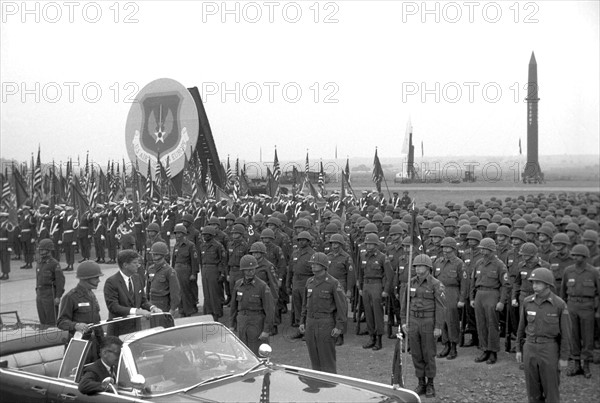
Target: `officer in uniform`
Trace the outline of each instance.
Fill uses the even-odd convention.
[[[108,254],[109,259],[108,264],[112,264],[116,263],[117,253],[117,249],[118,243],[116,237],[119,224],[118,216],[114,208],[117,204],[113,202],[109,202],[109,210],[107,216],[106,243]]]
[[[330,245],[331,251],[326,255],[330,262],[328,270],[328,273],[336,279],[340,284],[345,292],[347,298],[351,298],[351,291],[355,285],[355,274],[352,260],[350,256],[343,248],[345,241],[341,234],[333,234],[330,239]],[[345,335],[341,334],[336,341],[336,345],[339,346],[343,345]],[[346,330],[344,327],[344,333]]]
[[[199,263],[198,256],[195,245],[186,238],[187,230],[183,224],[176,224],[174,230],[176,240],[171,261],[171,265],[177,274],[180,287],[180,297],[179,312],[182,317],[190,316],[198,312],[195,300],[195,294],[193,288],[199,272]]]
[[[62,296],[64,292],[65,278],[60,268],[60,264],[51,256],[54,249],[54,244],[52,240],[48,239],[43,239],[38,246],[40,261],[37,265],[36,276],[36,303],[40,324],[44,326],[56,326],[58,315],[58,307]]]
[[[557,291],[562,288],[563,275],[566,268],[576,263],[570,253],[570,241],[568,236],[563,233],[559,233],[553,236],[552,244],[554,251],[550,253],[549,258],[550,267],[555,277],[555,286]]]
[[[247,233],[243,225],[239,224],[232,225],[228,235],[230,239],[228,243],[228,265],[227,280],[229,283],[229,289],[232,290],[236,282],[244,276],[240,269],[240,259],[248,253],[248,245],[243,237]],[[230,301],[225,301],[226,306]]]
[[[302,299],[301,319],[299,329],[301,333],[305,333],[307,346],[312,369],[332,373],[337,373],[335,344],[336,338],[342,334],[347,322],[347,301],[345,292],[340,283],[327,272],[330,261],[325,253],[316,253],[310,258],[311,270],[314,275],[306,281],[305,289]]]
[[[225,280],[226,276],[226,271],[225,267],[227,263],[226,251],[221,243],[214,238],[217,234],[216,230],[213,226],[207,225],[201,229],[204,242],[201,246],[201,265],[202,285],[204,296],[204,314],[211,314],[216,321],[223,315],[223,292],[219,282]]]
[[[445,317],[444,313],[446,301],[444,285],[431,275],[432,263],[431,258],[423,253],[414,258],[413,263],[417,275],[411,278],[406,291],[410,293],[410,306],[402,306],[401,317],[402,322],[406,321],[407,307],[409,311],[409,323],[402,323],[402,328],[408,335],[408,339],[412,360],[419,383],[415,391],[419,395],[425,394],[427,398],[435,396],[434,379],[436,375],[436,365],[435,361],[436,351],[435,339],[441,335]],[[403,300],[406,300],[406,295],[402,295]]]
[[[401,261],[404,256],[404,252],[402,244],[402,238],[403,230],[401,226],[397,224],[391,226],[389,233],[388,232],[389,239],[387,247],[386,254],[390,262],[391,267],[394,273],[394,281],[393,279],[394,288],[393,292],[388,297],[387,304],[388,312],[387,335],[389,339],[396,339],[396,334],[393,333],[393,326],[400,323],[400,306],[401,302],[398,298],[399,293],[396,288],[399,284],[400,266],[404,272],[404,266],[400,264]],[[408,276],[406,276],[405,284],[408,280]]]
[[[363,299],[368,332],[370,336],[370,340],[367,344],[363,345],[364,349],[371,348],[375,351],[382,349],[382,336],[384,332],[384,316],[382,303],[389,295],[391,291],[393,279],[393,273],[390,262],[386,255],[377,249],[380,242],[376,233],[369,233],[365,238],[366,251],[361,257],[361,263],[359,273],[359,292]]]
[[[58,242],[64,249],[67,266],[64,270],[67,271],[73,271],[74,257],[75,253],[74,249],[77,244],[75,231],[79,228],[79,223],[74,214],[74,208],[68,205],[65,209],[66,213],[62,225],[63,230],[62,235],[62,239]]]
[[[105,263],[105,250],[104,245],[106,238],[106,232],[105,217],[102,211],[104,205],[100,204],[96,204],[96,211],[93,215],[93,234],[94,246],[96,257],[96,263]]]
[[[273,318],[274,300],[268,284],[256,276],[256,269],[258,265],[256,258],[250,255],[245,255],[240,260],[240,269],[243,274],[243,278],[238,279],[234,285],[233,290],[233,297],[231,303],[231,330],[237,331],[239,339],[250,348],[254,353],[258,355],[258,350],[261,343],[268,343],[269,333],[273,325]]]
[[[311,268],[310,259],[315,252],[311,246],[312,236],[306,231],[301,231],[296,237],[298,246],[293,253],[290,261],[286,280],[288,281],[286,285],[288,293],[292,295],[292,307],[294,318],[291,326],[299,326],[302,309],[302,297],[308,278],[313,275]],[[301,332],[297,332],[292,338],[299,339],[303,337]]]
[[[559,364],[562,369],[566,367],[570,349],[571,322],[566,303],[550,290],[554,285],[554,276],[548,268],[535,268],[527,280],[533,284],[534,294],[526,297],[521,305],[520,320],[517,333],[517,350],[516,358],[517,362],[524,362],[525,378],[529,402],[560,402],[559,390],[560,376]]]
[[[528,242],[520,246],[519,254],[522,258],[521,262],[519,263],[518,270],[512,290],[512,297],[511,301],[513,307],[517,307],[523,304],[524,299],[534,293],[532,283],[527,280],[535,268],[542,267],[549,268],[549,263],[541,261],[538,255],[538,247],[533,243]]]
[[[176,311],[180,304],[180,287],[176,271],[164,260],[169,254],[168,248],[164,242],[157,242],[151,246],[150,255],[153,262],[148,271],[149,295],[150,304],[155,306],[164,312],[169,312],[175,317]]]
[[[276,312],[276,318],[282,314],[287,313],[287,305],[289,302],[289,296],[286,289],[287,267],[286,257],[282,249],[274,243],[275,235],[271,229],[265,228],[260,232],[260,241],[266,246],[266,252],[265,259],[272,263],[275,267],[277,271],[277,275],[280,285],[278,296],[278,306]]]
[[[93,291],[98,288],[100,281],[100,277],[104,275],[101,271],[100,266],[94,262],[88,261],[79,265],[76,274],[79,281],[76,287],[72,289],[63,296],[60,305],[58,321],[58,328],[69,331],[69,339],[72,338],[76,331],[86,333],[92,325],[100,322],[100,309],[98,301]],[[101,331],[98,327],[96,337],[101,336]]]
[[[181,219],[183,224],[187,230],[187,239],[191,241],[195,245],[198,257],[201,253],[201,248],[202,238],[200,233],[193,224],[194,220],[193,216],[189,213],[185,213]],[[195,305],[197,305],[199,301],[198,290],[198,278],[192,281],[192,290],[194,297]]]
[[[265,258],[267,251],[265,245],[261,242],[254,242],[250,248],[249,253],[250,255],[254,256],[258,264],[255,275],[269,286],[273,300],[274,308],[274,314],[273,327],[271,331],[271,335],[276,335],[278,332],[277,326],[281,323],[281,312],[278,306],[279,292],[281,285],[280,278],[273,264]]]
[[[166,243],[163,238],[160,237],[159,233],[160,229],[157,223],[153,222],[147,225],[146,232],[147,234],[145,246],[146,250],[144,257],[145,270],[138,273],[145,283],[147,279],[147,272],[149,268],[154,262],[151,255],[151,249],[154,244],[158,242]],[[169,249],[167,245],[167,252]]]
[[[91,243],[91,234],[93,223],[90,212],[88,211],[83,214],[80,221],[78,231],[78,237],[81,253],[82,259],[78,262],[81,263],[90,259]]]
[[[482,352],[474,361],[479,363],[485,361],[489,364],[494,364],[497,360],[497,353],[500,347],[499,342],[499,324],[497,312],[502,312],[507,295],[508,277],[506,266],[496,256],[496,242],[490,238],[483,238],[479,245],[483,258],[477,261],[471,281],[471,305],[475,310],[479,341]]]
[[[576,263],[566,268],[564,272],[561,292],[561,296],[567,303],[569,314],[571,318],[571,352],[567,377],[582,374],[587,378],[591,377],[589,365],[593,358],[594,332],[594,320],[600,318],[600,307],[598,300],[600,293],[600,273],[587,262],[589,251],[585,245],[574,245],[570,253]],[[580,361],[583,361],[583,369]]]
[[[10,271],[10,257],[12,250],[9,244],[9,234],[15,231],[13,226],[8,221],[9,214],[5,212],[0,212],[0,263],[2,274],[2,276],[0,276],[0,280],[8,280]]]
[[[34,252],[35,247],[34,246],[36,239],[36,223],[35,218],[30,211],[31,207],[27,205],[23,205],[23,217],[20,223],[21,230],[20,235],[20,241],[23,246],[23,252],[25,260],[25,265],[20,267],[22,269],[28,269],[33,268]]]
[[[466,272],[463,267],[463,261],[456,256],[457,243],[455,239],[451,237],[447,237],[442,240],[441,244],[443,255],[437,258],[434,263],[434,277],[440,281],[444,285],[446,292],[446,308],[442,332],[442,342],[445,346],[443,350],[438,354],[439,358],[455,359],[457,356],[457,343],[459,342],[460,324],[459,308],[464,308],[468,290],[468,277]]]

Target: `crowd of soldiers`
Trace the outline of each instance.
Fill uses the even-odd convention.
[[[73,270],[76,249],[81,255],[81,259],[114,264],[118,248],[138,250],[144,261],[139,273],[146,281],[152,281],[154,261],[151,253],[159,242],[162,254],[175,270],[179,279],[178,314],[187,316],[198,313],[198,281],[203,286],[203,313],[212,315],[217,320],[223,316],[223,307],[239,296],[234,291],[243,282],[245,269],[255,269],[257,278],[266,284],[273,303],[273,320],[268,322],[270,335],[275,335],[290,302],[290,324],[300,328],[308,281],[313,275],[314,254],[321,251],[328,259],[318,261],[338,281],[350,303],[356,333],[370,335],[363,348],[377,351],[383,349],[382,336],[394,339],[408,307],[402,296],[414,292],[409,282],[416,274],[410,258],[424,253],[430,260],[419,260],[444,287],[446,298],[441,339],[443,347],[436,358],[455,359],[458,354],[457,347],[478,346],[482,353],[474,361],[495,364],[503,337],[506,351],[515,352],[520,347],[511,345],[516,338],[521,306],[534,291],[529,277],[535,268],[547,267],[554,276],[553,291],[567,302],[572,321],[572,339],[567,376],[582,374],[589,379],[594,345],[599,346],[600,288],[598,240],[600,199],[596,193],[555,193],[470,201],[459,204],[447,201],[442,207],[429,203],[414,209],[407,191],[402,198],[396,193],[387,200],[382,194],[364,192],[356,201],[341,200],[337,194],[332,195],[323,209],[311,196],[286,196],[274,200],[267,197],[247,197],[236,203],[211,201],[197,207],[183,199],[138,205],[136,210],[131,202],[97,204],[93,210],[79,214],[70,206],[55,205],[53,212],[43,203],[35,212],[31,206],[22,206],[17,227],[7,223],[7,213],[2,213],[0,244],[3,279],[8,279],[10,268],[10,252],[25,263],[21,269],[31,269],[37,244],[44,239],[52,239],[54,258],[59,261],[64,252],[67,271]],[[346,324],[336,339],[337,346],[344,343],[343,335],[348,330]],[[246,256],[254,257],[257,264],[241,263]],[[412,222],[417,222],[419,231],[411,233]],[[304,338],[303,332],[299,331],[292,338]],[[366,333],[360,326],[366,321]],[[90,256],[93,242],[95,256]]]

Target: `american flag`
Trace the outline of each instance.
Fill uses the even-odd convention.
[[[279,182],[279,180],[281,176],[281,170],[279,162],[277,153],[277,149],[275,148],[274,160],[273,167],[273,177],[276,182]]]
[[[308,178],[309,170],[309,158],[308,153],[307,151],[305,166],[305,172],[306,178]]]
[[[167,178],[167,179],[171,179],[172,177],[170,166],[170,156],[167,156],[166,166],[165,170]]]
[[[211,175],[210,166],[210,160],[207,160],[207,164],[206,183],[206,188],[207,198],[212,199],[216,198],[215,197],[215,191],[214,186]]]
[[[320,168],[318,180],[318,185],[320,189],[321,195],[324,195],[325,193],[325,189],[324,184],[325,186],[324,177],[324,173],[323,164],[321,160],[320,164]]]
[[[41,200],[42,196],[42,172],[41,167],[40,148],[38,148],[38,152],[37,159],[33,175],[33,182],[34,198],[36,201],[35,205],[39,204],[37,202]]]
[[[377,148],[376,150],[374,160],[373,176],[372,177],[373,181],[376,185],[376,186],[378,193],[381,193],[381,182],[383,179],[383,172],[381,164],[377,153]]]
[[[91,172],[89,178],[87,196],[91,208],[95,207],[98,190],[97,188],[97,184],[94,177],[94,170],[92,166]]]
[[[148,166],[146,178],[146,197],[148,200],[152,198],[153,187],[153,183],[151,171],[151,159],[148,159]]]
[[[2,176],[2,192],[1,197],[2,203],[7,209],[10,208],[11,204],[11,190],[9,180],[6,169],[5,172],[4,176]]]
[[[422,240],[423,240],[420,228],[417,220],[417,216],[418,212],[415,206],[414,199],[409,208],[411,215],[411,226],[410,230],[411,236],[411,243],[414,249],[418,253],[424,253],[423,243]]]

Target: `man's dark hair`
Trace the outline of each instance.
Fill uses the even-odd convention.
[[[100,351],[102,351],[108,348],[113,345],[116,345],[120,347],[124,344],[123,343],[119,337],[113,336],[107,336],[103,338],[102,338],[100,342]]]
[[[117,258],[117,262],[119,267],[122,268],[125,263],[130,263],[134,260],[140,257],[140,255],[135,251],[130,249],[126,249],[126,250],[119,251]]]

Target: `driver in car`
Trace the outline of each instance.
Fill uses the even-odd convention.
[[[78,387],[79,391],[84,394],[89,395],[109,390],[110,385],[116,384],[116,374],[117,364],[120,357],[122,342],[117,336],[107,336],[102,339],[100,345],[100,358],[85,367]]]

